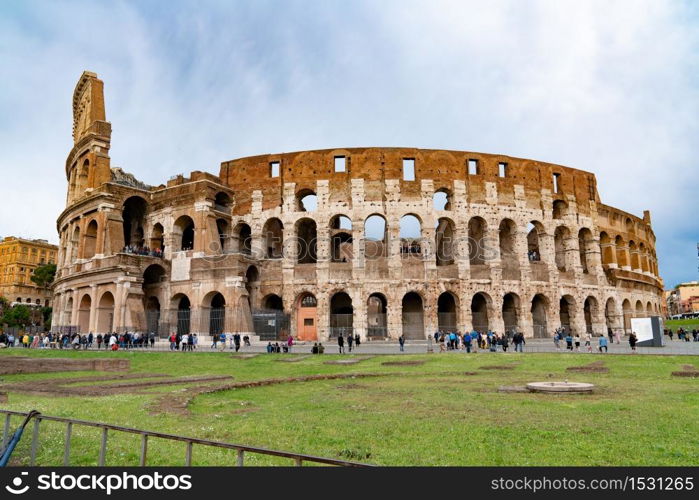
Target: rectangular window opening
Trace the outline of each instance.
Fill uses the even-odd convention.
[[[499,177],[503,178],[507,176],[507,163],[503,162],[500,162],[498,165],[499,170],[499,174],[498,172]]]
[[[468,162],[468,171],[469,175],[478,175],[479,171],[478,166],[478,160],[473,159],[469,159]]]
[[[403,181],[415,181],[415,159],[403,159]]]
[[[560,174],[556,173],[554,173],[553,176],[553,189],[554,193],[559,193]]]
[[[335,173],[346,172],[346,157],[342,156],[338,156],[334,157],[334,169]]]
[[[276,161],[274,162],[270,162],[270,176],[273,178],[279,177],[280,173],[280,162]]]

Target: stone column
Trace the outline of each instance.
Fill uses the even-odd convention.
[[[98,302],[99,298],[97,295],[97,285],[91,285],[90,290],[90,295],[92,299],[90,309],[89,328],[89,332],[84,332],[87,333],[96,331],[97,321],[97,316]]]

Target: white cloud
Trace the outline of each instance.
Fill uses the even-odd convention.
[[[603,202],[640,215],[644,209],[652,210],[662,272],[669,283],[696,278],[696,257],[692,243],[699,238],[696,200],[699,115],[698,13],[694,4],[636,0],[625,2],[387,2],[341,3],[301,2],[209,3],[206,8],[191,3],[80,3],[22,5],[0,16],[0,163],[4,186],[0,233],[55,239],[55,220],[65,201],[64,159],[71,146],[70,97],[77,78],[84,69],[96,71],[105,82],[107,114],[113,126],[112,163],[155,185],[174,174],[202,168],[217,173],[219,162],[245,155],[339,146],[397,145],[497,152],[564,164],[595,172]]]

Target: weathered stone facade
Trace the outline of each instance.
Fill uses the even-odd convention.
[[[59,269],[54,289],[54,326],[97,332],[112,330],[192,331],[205,335],[219,331],[248,333],[274,323],[276,334],[323,340],[349,329],[363,337],[423,338],[437,329],[520,329],[528,336],[549,336],[561,323],[580,333],[628,327],[632,316],[659,313],[662,292],[649,213],[640,218],[601,203],[594,174],[553,164],[492,154],[407,148],[354,148],[265,155],[222,162],[219,176],[198,172],[172,178],[165,186],[149,187],[109,164],[110,124],[105,121],[102,82],[86,71],[80,79],[74,95],[74,146],[65,165],[69,186],[66,210],[57,219],[60,238]],[[289,322],[279,331],[285,313]]]

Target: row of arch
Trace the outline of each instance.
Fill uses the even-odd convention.
[[[481,216],[469,218],[467,234],[458,236],[454,220],[442,216],[435,222],[433,248],[437,266],[452,265],[460,253],[458,237],[467,237],[468,258],[471,265],[481,265],[499,256],[503,267],[518,267],[517,224],[511,219],[504,218],[498,226],[498,246],[491,247],[487,240],[488,224]],[[595,263],[591,255],[602,252],[601,264],[611,264],[657,275],[657,261],[653,250],[629,240],[628,246],[620,235],[613,242],[605,231],[600,234],[599,247],[590,229],[582,227],[577,234],[580,267],[587,274]],[[122,212],[125,245],[130,245],[165,251],[165,231],[161,223],[153,224],[146,242],[144,229],[147,204],[143,198],[135,196],[125,200]],[[332,262],[349,262],[353,256],[353,224],[349,217],[340,214],[331,218],[327,228],[330,234],[330,258]],[[220,250],[225,253],[252,254],[252,230],[248,224],[241,222],[231,228],[226,218],[217,218],[216,223]],[[294,225],[296,263],[316,263],[318,256],[318,230],[316,221],[310,218],[300,218]],[[372,214],[364,220],[364,258],[386,257],[388,253],[388,223],[382,214]],[[400,254],[425,254],[422,221],[418,215],[409,213],[401,217],[399,222]],[[70,263],[79,258],[89,259],[96,253],[99,224],[94,218],[88,224],[81,243],[80,227],[75,227],[70,244]],[[276,259],[284,256],[284,225],[279,218],[269,218],[262,228],[262,248],[265,258]],[[563,224],[555,228],[553,242],[553,261],[559,270],[568,272],[576,263],[565,255],[573,248],[571,230]],[[183,215],[175,220],[172,229],[172,240],[176,250],[193,250],[195,243],[195,223],[189,215]],[[526,250],[529,261],[542,261],[541,238],[547,234],[541,221],[532,220],[527,227]],[[220,210],[231,205],[230,198],[224,193],[218,193],[214,205]],[[560,218],[568,205],[558,199],[554,204],[555,218]],[[313,204],[306,199],[314,194],[303,191],[304,196],[299,199],[309,208]],[[435,194],[443,194],[448,197],[443,189]]]

